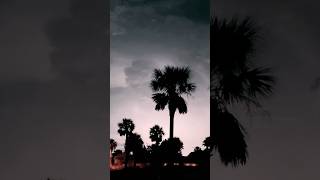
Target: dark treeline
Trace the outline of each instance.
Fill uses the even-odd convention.
[[[180,139],[176,137],[163,140],[164,131],[160,126],[156,125],[151,128],[149,132],[151,141],[155,143],[149,146],[145,145],[140,135],[134,132],[134,122],[130,119],[124,118],[122,122],[119,124],[119,128],[118,132],[124,136],[126,136],[124,152],[115,148],[117,147],[117,143],[114,139],[110,139],[110,149],[112,154],[111,158],[111,162],[113,165],[115,156],[123,155],[125,167],[128,167],[128,162],[131,160],[133,163],[133,167],[136,167],[136,164],[139,163],[147,164],[154,167],[160,167],[167,164],[169,166],[170,164],[177,163],[181,164],[189,162],[192,163],[197,163],[197,165],[208,165],[209,161],[210,151],[210,144],[208,144],[207,139],[203,141],[204,148],[196,147],[187,157],[183,157],[181,151],[183,148],[183,143]]]
[[[203,151],[200,147],[196,147],[194,151],[186,158],[183,157],[181,151],[183,148],[183,142],[177,137],[173,137],[174,123],[174,115],[177,110],[180,114],[184,114],[188,112],[187,104],[183,96],[188,95],[195,91],[196,85],[190,81],[191,77],[191,70],[187,67],[180,67],[166,66],[163,70],[159,69],[155,69],[153,73],[153,78],[151,81],[150,86],[153,92],[152,98],[155,103],[155,111],[164,110],[167,106],[169,113],[170,130],[170,135],[168,139],[163,140],[164,131],[161,126],[156,125],[150,128],[149,137],[154,144],[146,147],[140,135],[134,132],[135,125],[131,119],[124,118],[121,123],[118,124],[119,127],[118,132],[120,136],[125,136],[125,146],[124,151],[125,167],[128,167],[129,160],[133,160],[135,168],[137,162],[148,164],[155,167],[159,167],[164,165],[171,166],[175,164],[182,164],[187,161],[196,162],[200,165],[207,164],[209,163],[210,147],[206,140],[203,144],[205,147]],[[110,144],[112,155],[112,162],[114,162],[114,156],[119,155],[120,151],[114,148],[116,143],[112,138]]]

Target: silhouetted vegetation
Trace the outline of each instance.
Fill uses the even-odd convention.
[[[160,144],[162,140],[162,136],[164,135],[164,131],[163,130],[160,126],[156,125],[150,129],[150,136],[149,136],[152,142],[155,142],[156,145],[159,145]]]
[[[181,163],[182,161],[182,154],[181,150],[183,149],[183,144],[181,140],[179,138],[175,137],[174,138],[170,138],[163,141],[160,146],[160,153],[162,161],[168,163],[168,165],[172,165],[174,163]]]
[[[129,152],[128,145],[128,140],[130,136],[131,136],[133,131],[135,127],[135,126],[131,119],[127,119],[125,117],[122,122],[117,125],[119,126],[118,133],[121,135],[119,136],[124,136],[126,137],[125,144],[125,167],[127,167],[128,163]]]
[[[137,160],[138,154],[145,156],[147,162],[151,162],[152,166],[160,167],[164,164],[171,165],[188,161],[196,163],[200,165],[208,165],[209,161],[210,153],[214,150],[218,151],[221,161],[226,165],[230,164],[234,166],[245,164],[248,158],[247,145],[245,139],[246,131],[239,121],[230,111],[229,106],[236,104],[244,104],[248,108],[261,106],[258,100],[262,97],[267,97],[272,93],[274,78],[270,74],[270,69],[258,66],[254,63],[253,59],[256,48],[256,43],[259,33],[257,27],[249,17],[243,20],[236,19],[223,20],[213,17],[210,27],[211,36],[210,47],[211,60],[210,71],[210,103],[211,123],[210,136],[203,141],[204,150],[197,146],[185,159],[182,155],[183,144],[179,138],[174,137],[174,115],[177,110],[182,114],[188,112],[186,101],[183,96],[188,95],[195,91],[196,87],[194,83],[190,82],[190,69],[187,67],[175,67],[167,66],[163,69],[155,69],[153,73],[153,78],[150,84],[153,92],[152,99],[156,103],[155,110],[163,110],[168,106],[170,121],[169,139],[161,141],[164,133],[161,127],[156,125],[150,129],[150,140],[155,143],[145,148],[142,140],[140,136],[132,133],[134,125],[130,120],[119,124],[119,133],[126,136],[125,151],[127,160],[129,156],[128,151],[132,152]]]
[[[120,150],[118,149],[114,151],[113,154],[114,156],[121,155],[123,152]]]
[[[114,164],[114,157],[113,153],[115,150],[117,146],[117,142],[113,139],[110,139],[110,153],[112,154],[111,159],[111,163]]]
[[[164,167],[160,169],[157,170],[150,167],[148,167],[140,169],[134,169],[130,168],[111,172],[110,180],[127,180],[129,179],[136,180],[142,179],[143,180],[168,180],[172,179],[185,180],[201,180],[203,179],[208,180],[210,177],[210,173],[209,168],[197,167],[176,166],[174,167]]]
[[[199,146],[195,147],[193,152],[192,152],[187,156],[187,160],[193,163],[196,163],[201,166],[205,166],[209,167],[210,161],[210,151],[209,151],[206,149],[202,150]]]
[[[156,125],[151,128],[150,129],[150,133],[149,131],[150,136],[149,136],[152,142],[156,142],[155,143],[148,147],[148,152],[149,162],[150,162],[152,166],[156,167],[160,167],[162,162],[161,161],[161,155],[160,144],[162,141],[162,136],[165,134],[163,130],[160,126]]]
[[[170,121],[170,133],[169,138],[173,138],[174,124],[174,116],[177,109],[181,115],[182,114],[187,113],[187,105],[182,95],[191,95],[191,93],[195,91],[196,87],[194,83],[190,82],[190,76],[191,70],[187,67],[178,67],[166,66],[163,70],[155,69],[153,74],[153,78],[150,85],[154,93],[152,96],[152,98],[156,104],[155,110],[159,111],[160,110],[164,110],[167,105],[168,105]]]
[[[213,138],[212,137],[208,137],[203,141],[203,145],[205,148],[205,150],[211,152],[213,148]]]
[[[163,69],[155,69],[153,73],[153,78],[150,84],[153,92],[152,99],[156,103],[155,110],[163,110],[168,106],[170,121],[169,139],[163,140],[164,131],[160,126],[156,125],[150,128],[149,137],[154,144],[146,147],[140,135],[133,132],[135,125],[131,119],[124,119],[118,124],[120,136],[125,136],[125,151],[115,150],[117,145],[114,139],[110,140],[111,151],[114,156],[124,154],[126,168],[119,173],[113,173],[112,176],[122,179],[129,178],[159,179],[176,178],[186,177],[184,176],[188,170],[193,168],[195,174],[189,174],[190,179],[194,179],[209,178],[209,171],[203,171],[203,167],[209,167],[210,156],[213,150],[218,152],[222,163],[233,166],[244,165],[247,161],[248,156],[247,145],[245,138],[246,133],[245,129],[231,111],[229,106],[233,105],[244,104],[248,109],[252,107],[258,108],[261,106],[259,102],[260,97],[266,97],[272,94],[274,82],[274,79],[269,68],[258,66],[254,63],[253,59],[256,48],[256,42],[259,36],[258,28],[249,17],[243,20],[237,19],[221,20],[214,16],[211,22],[210,29],[211,33],[210,50],[211,55],[210,78],[210,119],[211,123],[210,136],[203,140],[203,149],[199,146],[195,147],[193,151],[186,157],[182,156],[183,143],[179,138],[173,136],[174,124],[174,116],[176,111],[182,114],[188,112],[186,101],[183,96],[187,96],[194,92],[196,88],[195,84],[190,81],[191,70],[187,67],[175,67],[167,66]],[[135,168],[137,163],[143,163],[143,169],[133,169],[127,168],[129,159],[133,161]]]
[[[168,139],[163,140],[164,132],[162,128],[158,125],[151,127],[149,133],[149,139],[154,143],[146,148],[140,135],[133,132],[135,128],[135,125],[131,119],[124,118],[121,123],[118,124],[119,127],[118,132],[121,136],[125,136],[125,147],[124,153],[120,150],[115,150],[117,144],[112,138],[110,141],[110,149],[112,153],[113,163],[116,156],[117,158],[117,162],[119,162],[112,167],[118,171],[116,172],[112,172],[112,178],[121,179],[131,178],[144,179],[168,179],[177,178],[182,179],[209,178],[209,171],[204,172],[198,165],[208,165],[209,159],[209,152],[206,147],[205,150],[197,149],[187,157],[182,156],[183,142],[177,137],[173,137],[173,131],[174,117],[176,110],[183,114],[188,112],[186,101],[183,96],[187,96],[194,92],[196,87],[194,83],[190,82],[191,70],[187,67],[176,67],[166,66],[163,70],[155,69],[153,74],[153,78],[151,82],[151,87],[153,91],[152,99],[156,103],[155,110],[164,110],[168,105],[170,121],[170,134]],[[124,159],[125,168],[121,169],[121,159]],[[133,161],[133,166],[127,164],[132,164]]]
[[[214,17],[211,22],[210,31],[211,36],[210,43],[210,57],[211,61],[210,65],[211,79],[210,87],[211,91],[210,106],[211,126],[210,130],[211,142],[211,148],[218,151],[222,162],[226,165],[232,164],[233,166],[242,165],[246,163],[248,157],[247,146],[245,139],[246,132],[235,116],[229,110],[229,105],[240,104],[245,104],[248,108],[252,107],[260,107],[259,98],[269,96],[272,92],[274,82],[274,78],[270,74],[270,68],[256,66],[252,59],[256,50],[256,42],[259,37],[259,32],[257,27],[249,17],[243,20],[234,18],[230,20],[220,19]]]
[[[136,166],[136,162],[138,161],[140,162],[144,162],[146,157],[145,156],[146,150],[144,146],[144,143],[140,135],[135,133],[132,133],[128,138],[126,145],[126,150],[129,151],[129,154],[132,158],[134,162],[134,167]]]

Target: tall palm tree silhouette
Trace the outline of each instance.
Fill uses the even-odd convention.
[[[132,120],[130,119],[124,118],[121,123],[118,123],[118,128],[119,126],[118,132],[120,135],[121,136],[125,136],[125,153],[126,157],[125,158],[125,167],[127,168],[129,154],[128,145],[128,141],[129,137],[133,134],[133,129],[134,131],[135,126]]]
[[[174,138],[173,137],[174,125],[174,116],[177,108],[180,114],[187,113],[187,105],[182,95],[189,95],[194,92],[196,88],[195,84],[190,82],[190,69],[187,67],[178,67],[166,66],[163,70],[155,69],[153,74],[153,78],[150,85],[154,93],[152,96],[153,101],[156,103],[155,110],[159,111],[164,109],[168,105],[170,121],[170,139]]]
[[[159,146],[162,140],[164,134],[163,129],[158,125],[156,125],[151,128],[150,129],[150,136],[149,136],[152,142],[155,142],[156,145]]]
[[[212,139],[212,148],[219,152],[221,160],[225,165],[232,164],[233,166],[242,165],[246,163],[248,157],[247,146],[245,139],[246,132],[236,117],[229,112],[228,107],[230,105],[244,103],[249,109],[251,106],[260,107],[259,101],[259,97],[264,97],[268,96],[272,93],[274,82],[274,78],[270,74],[270,68],[260,67],[255,65],[252,58],[256,50],[256,42],[259,36],[257,27],[250,18],[242,20],[236,18],[229,20],[221,20],[216,17],[211,20],[210,29],[211,33],[210,48],[211,61],[210,74],[211,81],[210,94],[211,130],[210,135]]]

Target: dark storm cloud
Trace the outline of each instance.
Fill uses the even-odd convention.
[[[106,117],[107,85],[106,26],[106,2],[98,1],[85,1],[15,1],[2,8],[0,43],[1,47],[0,60],[0,119],[2,124],[0,133],[1,149],[0,179],[45,179],[49,177],[56,179],[84,180],[89,179],[105,179],[106,167],[106,127],[107,121]]]
[[[46,81],[52,79],[55,75],[51,70],[50,60],[48,54],[51,50],[48,44],[48,41],[43,30],[43,23],[55,15],[63,15],[64,9],[60,6],[62,2],[57,0],[55,4],[51,2],[43,3],[43,1],[36,0],[28,1],[17,1],[5,1],[0,8],[0,24],[1,22],[0,35],[1,58],[0,65],[0,81],[34,81]],[[40,10],[34,11],[31,9],[35,8],[34,4],[38,4]]]
[[[50,45],[54,48],[51,54],[51,59],[54,69],[60,73],[64,77],[81,80],[91,79],[92,80],[104,78],[104,74],[106,70],[106,56],[105,52],[106,44],[106,38],[101,38],[101,34],[106,34],[106,12],[105,7],[100,7],[98,3],[100,1],[91,1],[89,4],[88,1],[82,1],[76,0],[70,8],[71,17],[63,17],[59,19],[56,19],[48,23],[47,29],[48,37],[50,41]]]
[[[266,110],[270,113],[271,119],[266,119],[258,115],[250,118],[239,111],[241,119],[247,124],[249,135],[249,151],[250,155],[249,164],[242,168],[236,170],[224,168],[219,162],[215,161],[213,165],[212,175],[219,179],[287,179],[313,179],[319,176],[315,170],[319,161],[319,156],[315,157],[313,153],[306,153],[320,150],[320,146],[317,142],[317,136],[319,136],[319,109],[320,103],[317,79],[319,76],[320,56],[319,52],[319,35],[320,25],[318,20],[319,12],[316,7],[319,7],[319,2],[310,0],[302,2],[294,1],[239,1],[229,0],[227,1],[215,1],[213,4],[214,14],[220,17],[225,17],[229,18],[234,16],[239,17],[251,16],[260,26],[263,40],[262,47],[259,47],[256,59],[259,65],[265,65],[273,68],[274,74],[277,78],[277,82],[274,95],[263,103]],[[314,91],[309,91],[311,87]]]
[[[209,34],[208,24],[200,25],[183,16],[165,15],[158,12],[155,6],[138,6],[118,5],[114,11],[111,11],[111,35],[112,33],[111,41],[112,43],[111,48],[111,61],[113,62],[115,58],[112,58],[117,53],[125,54],[132,57],[125,57],[128,58],[140,58],[146,54],[150,54],[154,53],[154,57],[158,54],[162,54],[163,56],[173,54],[178,57],[178,61],[185,64],[194,64],[203,65],[204,62],[209,63],[208,56],[209,56],[208,47],[209,42],[208,38]],[[168,4],[173,1],[164,1]],[[201,61],[201,64],[196,62]]]
[[[313,90],[318,90],[320,86],[320,78],[315,78],[314,82],[312,83],[310,87],[312,91]]]
[[[168,64],[171,62],[166,62],[164,61],[174,58],[175,63],[184,64],[197,67],[202,66],[202,71],[208,72],[207,64],[209,63],[208,42],[209,30],[208,25],[200,25],[183,16],[164,15],[158,12],[155,6],[149,4],[149,6],[131,6],[118,4],[111,13],[111,63],[119,64],[120,67],[121,61],[127,61],[126,66],[131,66],[131,61],[136,61],[136,59],[142,59],[146,63],[152,63],[148,66],[156,66],[163,61]],[[118,74],[117,77],[114,77],[110,80],[114,80],[120,78]],[[162,3],[170,4],[173,1],[166,1]],[[110,69],[113,72],[114,67]],[[174,57],[170,57],[173,53]],[[121,76],[127,76],[125,74]],[[157,63],[151,62],[156,61]]]
[[[206,0],[196,0],[198,1],[190,0],[178,0],[174,1],[170,0],[125,0],[121,2],[127,4],[132,7],[150,6],[154,7],[157,12],[158,13],[165,16],[171,16],[169,15],[177,16],[186,17],[192,20],[193,21],[200,23],[207,23],[209,22],[210,12],[208,9],[210,5],[210,1]],[[113,2],[115,5],[117,0],[113,0],[112,4]]]

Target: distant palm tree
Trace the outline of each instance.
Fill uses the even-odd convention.
[[[202,149],[198,146],[197,145],[194,149],[194,152],[202,151]]]
[[[128,146],[128,139],[132,134],[135,127],[135,126],[132,120],[130,119],[124,118],[121,123],[118,124],[119,127],[118,132],[120,135],[121,136],[125,136],[125,152],[126,156],[125,161],[125,167],[127,167],[129,154],[128,148],[127,144]]]
[[[211,151],[212,149],[213,144],[212,146],[213,142],[212,141],[212,137],[208,137],[204,139],[206,140],[203,141],[203,146],[204,146],[206,151]]]
[[[150,85],[154,93],[151,97],[156,104],[155,108],[157,111],[162,110],[168,105],[170,120],[170,134],[169,138],[171,139],[173,138],[174,122],[174,116],[177,109],[182,114],[187,113],[187,105],[182,95],[189,95],[194,92],[196,88],[195,84],[190,82],[190,69],[187,67],[176,67],[166,66],[163,70],[155,69],[153,74],[153,78]]]
[[[117,143],[114,139],[110,139],[110,148],[111,160],[111,164],[114,164],[114,157],[113,152],[116,148],[117,147]]]
[[[163,134],[164,136],[164,132],[163,129],[158,125],[156,125],[151,128],[150,129],[150,136],[149,136],[152,142],[155,142],[156,145],[159,146],[162,140]]]
[[[128,138],[127,143],[127,149],[131,154],[132,152],[131,156],[133,157],[134,163],[134,168],[136,165],[137,160],[141,160],[142,159],[144,154],[143,155],[144,147],[144,143],[140,135],[136,133],[132,133]]]
[[[117,146],[117,143],[114,139],[110,139],[110,149],[112,153],[116,148]]]
[[[211,38],[210,43],[211,73],[210,77],[211,85],[211,96],[210,101],[211,123],[212,126],[210,134],[212,138],[212,147],[219,152],[222,162],[226,165],[231,164],[235,166],[241,164],[245,164],[248,156],[247,149],[247,145],[245,139],[245,131],[238,119],[229,112],[228,106],[236,104],[243,103],[249,108],[253,105],[255,107],[261,107],[258,101],[259,97],[264,97],[268,96],[272,93],[274,82],[274,78],[270,74],[269,68],[255,66],[252,58],[256,50],[256,42],[259,37],[258,29],[251,19],[247,18],[243,20],[236,19],[228,20],[221,20],[216,17],[212,19],[210,30]]]

